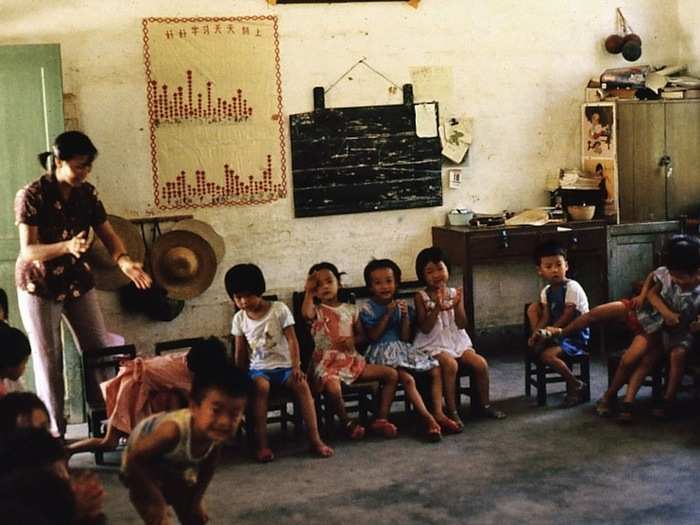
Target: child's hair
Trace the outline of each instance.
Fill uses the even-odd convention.
[[[54,142],[51,152],[46,152],[40,153],[37,157],[40,164],[50,173],[55,173],[55,158],[64,161],[70,160],[76,157],[86,155],[90,164],[97,157],[98,151],[88,136],[79,131],[67,131],[57,136]]]
[[[2,523],[8,525],[49,525],[69,525],[75,523],[76,506],[75,495],[68,480],[62,478],[50,470],[43,468],[31,468],[3,474],[0,480],[0,509],[2,509]]]
[[[363,273],[365,284],[369,288],[371,284],[371,273],[375,271],[375,270],[387,268],[393,271],[395,281],[397,286],[401,283],[401,271],[398,265],[393,261],[389,259],[372,259],[366,266]]]
[[[224,343],[216,337],[212,336],[194,344],[186,355],[186,360],[187,366],[193,376],[207,373],[213,370],[221,369],[230,363]]]
[[[9,318],[9,313],[8,298],[7,294],[4,289],[0,288],[0,321],[7,321]]]
[[[262,296],[266,289],[266,283],[262,272],[259,267],[251,263],[239,264],[235,265],[228,270],[225,276],[225,287],[229,297],[233,298],[234,294],[238,294],[247,292],[257,296]]]
[[[668,242],[666,249],[666,266],[671,271],[677,271],[692,274],[700,269],[700,240],[696,237],[688,235],[674,235]]]
[[[45,414],[48,421],[50,419],[47,408],[43,402],[36,394],[29,392],[11,392],[0,399],[0,433],[9,432],[18,428],[19,420],[31,419],[32,414],[36,410],[42,410]]]
[[[25,334],[18,329],[0,322],[0,368],[7,368],[19,366],[31,353],[31,348],[28,339]]]
[[[425,284],[424,278],[423,274],[426,266],[430,263],[438,264],[442,261],[450,272],[450,263],[445,253],[438,247],[429,247],[420,251],[416,258],[415,267],[416,274],[418,279],[421,283]]]
[[[210,371],[194,375],[190,395],[191,400],[198,405],[202,403],[208,391],[214,389],[219,390],[231,397],[236,398],[246,398],[249,394],[252,383],[247,373],[231,364],[226,365]]]
[[[567,251],[557,240],[548,240],[537,245],[534,252],[534,258],[536,266],[540,266],[542,257],[557,256],[562,256],[565,260],[567,257]]]
[[[339,284],[341,283],[341,279],[342,275],[345,275],[345,272],[340,272],[337,267],[333,264],[329,262],[324,261],[313,265],[308,271],[308,275],[311,275],[316,272],[324,269],[330,271],[337,279]]]
[[[64,448],[60,440],[54,437],[46,429],[26,428],[20,428],[2,435],[0,439],[0,463],[7,472],[27,468],[41,468],[50,467],[54,462],[65,460],[66,456]]]

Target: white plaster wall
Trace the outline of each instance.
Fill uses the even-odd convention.
[[[680,43],[681,47],[680,51],[681,61],[688,64],[690,73],[696,76],[700,76],[700,36],[699,32],[700,24],[700,3],[696,0],[678,0],[678,10],[680,25]]]
[[[468,206],[484,213],[546,204],[545,176],[565,166],[580,164],[579,116],[585,83],[606,68],[626,65],[619,56],[606,54],[601,40],[615,29],[615,7],[621,7],[632,26],[645,39],[642,62],[660,64],[678,61],[681,33],[686,43],[699,18],[693,0],[528,0],[490,0],[486,2],[459,0],[423,0],[417,10],[399,2],[270,6],[263,0],[194,1],[138,0],[67,1],[3,0],[0,6],[0,44],[61,43],[65,91],[75,94],[83,129],[89,133],[101,151],[92,176],[110,213],[131,217],[153,214],[141,32],[141,18],[151,16],[222,16],[273,14],[279,17],[285,114],[312,110],[312,87],[328,86],[361,57],[398,84],[409,82],[411,67],[437,65],[449,67],[455,80],[451,110],[474,118],[474,143],[465,172],[466,182],[460,190],[445,189],[443,207],[314,218],[294,219],[292,196],[270,205],[197,211],[196,217],[211,223],[226,239],[228,253],[211,289],[188,304],[184,313],[172,323],[153,323],[121,313],[113,294],[101,294],[111,327],[146,349],[155,339],[227,332],[230,311],[222,285],[224,269],[237,262],[252,261],[263,267],[269,290],[285,296],[302,286],[306,268],[320,260],[331,260],[348,273],[347,284],[360,285],[363,266],[372,256],[394,258],[412,280],[415,253],[431,242],[430,227],[444,223],[445,212],[456,206]],[[477,277],[477,321],[481,326],[520,322],[521,302],[533,298],[539,286],[529,265],[522,267],[481,271]],[[326,96],[327,107],[400,102],[400,95],[390,95],[387,84],[367,70],[357,69]],[[688,27],[679,23],[678,2],[692,9],[695,22]]]

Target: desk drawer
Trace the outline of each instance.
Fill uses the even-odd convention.
[[[471,235],[468,241],[468,250],[473,261],[490,260],[507,257],[532,257],[535,246],[541,242],[549,240],[557,240],[571,253],[601,250],[605,252],[605,228],[584,228],[570,231],[558,232],[553,230],[537,232],[531,230],[527,232],[512,230],[495,230]]]

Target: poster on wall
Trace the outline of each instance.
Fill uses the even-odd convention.
[[[282,117],[282,100],[277,19],[274,15],[218,18],[147,18],[143,20],[143,33],[154,200],[159,209],[178,209],[265,204],[287,196],[284,123]]]
[[[619,187],[617,170],[616,117],[615,104],[611,102],[600,102],[582,105],[582,167],[584,172],[593,176],[601,177],[601,200],[603,207],[603,215],[607,219],[617,223],[619,215]]]

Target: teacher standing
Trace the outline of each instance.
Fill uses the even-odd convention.
[[[82,258],[89,246],[88,233],[91,226],[122,272],[140,288],[150,287],[151,279],[139,263],[133,261],[107,219],[106,213],[94,186],[87,182],[97,150],[89,137],[79,131],[68,131],[57,136],[51,152],[39,154],[39,161],[47,168],[47,173],[18,192],[15,201],[15,218],[19,229],[20,249],[15,274],[20,314],[30,340],[37,393],[48,407],[52,430],[61,435],[65,433],[63,361],[60,328],[61,317],[65,317],[76,337],[80,351],[88,351],[109,345],[109,337],[100,308],[90,267]]]

